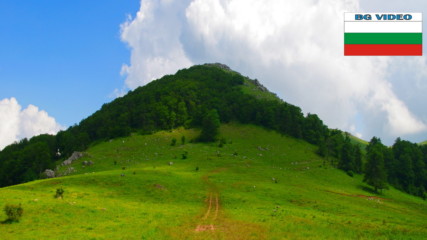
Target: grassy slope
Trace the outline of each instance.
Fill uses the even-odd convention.
[[[273,101],[281,101],[276,95],[268,91],[262,91],[258,86],[257,87],[253,81],[246,78],[245,77],[244,83],[241,87],[242,91],[246,94],[248,94],[254,96],[259,99],[263,99]]]
[[[0,224],[1,239],[359,239],[422,239],[426,237],[427,202],[392,189],[385,192],[381,197],[386,199],[368,198],[360,195],[372,195],[361,182],[361,176],[349,177],[341,171],[328,167],[322,167],[322,159],[315,155],[315,146],[253,126],[225,125],[221,128],[222,135],[230,142],[220,149],[216,144],[190,144],[170,146],[171,138],[176,137],[179,144],[182,134],[188,139],[194,138],[198,132],[182,129],[145,136],[138,135],[99,144],[87,150],[88,155],[74,164],[77,171],[73,176],[37,181],[0,189],[0,206],[10,203],[22,203],[25,212],[21,222],[12,224]],[[217,217],[213,217],[215,206],[210,211],[206,199],[211,194],[219,194],[219,207]],[[196,232],[196,227],[201,224],[212,224],[216,230]],[[65,190],[64,199],[53,199],[54,191],[61,186]],[[82,169],[83,160],[91,160],[96,164]],[[188,151],[188,159],[181,159],[181,153]],[[6,219],[5,215],[1,211],[0,219]],[[175,163],[171,166],[167,165],[170,161]],[[273,177],[279,181],[274,184]]]
[[[357,144],[361,146],[363,149],[367,147],[366,146],[370,145],[368,144],[370,143],[366,141],[355,136],[351,135],[350,134],[350,139],[353,144]]]

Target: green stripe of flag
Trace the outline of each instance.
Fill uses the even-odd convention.
[[[345,33],[345,44],[422,44],[422,33]]]

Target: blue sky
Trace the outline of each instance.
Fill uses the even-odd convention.
[[[246,76],[257,79],[269,89],[286,101],[302,108],[304,113],[316,113],[330,128],[339,128],[367,140],[377,135],[387,144],[392,144],[397,136],[417,142],[427,139],[427,93],[427,62],[425,57],[343,57],[343,12],[424,12],[427,8],[426,0],[345,0],[295,0],[291,1],[275,0],[79,0],[70,1],[24,0],[1,0],[0,7],[0,149],[14,141],[43,133],[53,133],[79,122],[90,115],[119,94],[143,85],[166,74],[173,74],[179,69],[208,62],[222,62]]]
[[[125,1],[115,0],[90,1],[84,0],[63,1],[33,0],[22,1],[10,0],[1,0],[0,5],[0,27],[1,31],[0,46],[0,99],[15,97],[23,107],[32,104],[44,110],[63,126],[69,126],[78,122],[100,108],[103,103],[111,101],[113,90],[123,85],[123,78],[120,74],[121,65],[129,61],[130,53],[126,45],[120,41],[120,24],[126,20],[128,14],[135,15],[139,7],[139,0],[129,0]]]

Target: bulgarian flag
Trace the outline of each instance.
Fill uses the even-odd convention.
[[[344,55],[347,56],[422,56],[422,13],[345,13],[344,32]]]

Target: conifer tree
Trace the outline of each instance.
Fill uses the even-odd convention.
[[[361,149],[359,145],[358,145],[354,147],[354,170],[356,173],[361,174],[362,172],[362,164],[363,166],[362,159],[362,153]]]
[[[368,150],[366,167],[364,179],[364,182],[374,187],[375,192],[378,192],[378,188],[381,190],[386,188],[386,179],[387,181],[386,173],[384,165],[384,156],[382,150],[381,143],[376,143],[369,147]]]
[[[347,172],[354,171],[354,161],[355,163],[354,155],[354,151],[353,146],[350,141],[350,139],[348,135],[346,135],[343,146],[341,150],[341,155],[339,160],[338,167],[339,168]]]

